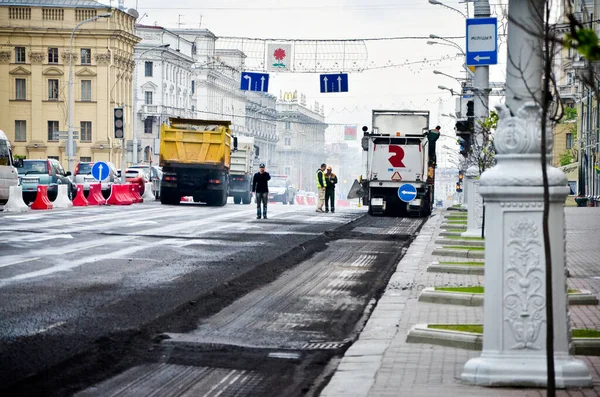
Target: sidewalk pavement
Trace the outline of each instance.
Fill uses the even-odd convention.
[[[445,211],[439,211],[427,221],[399,264],[384,293],[356,342],[347,350],[330,382],[321,393],[320,397],[393,397],[458,396],[462,397],[499,396],[521,397],[546,396],[545,389],[501,388],[486,388],[461,384],[460,379],[464,364],[471,358],[479,356],[481,352],[426,344],[406,343],[407,333],[412,326],[418,323],[483,323],[483,307],[474,307],[418,302],[419,294],[424,287],[451,285],[483,285],[483,276],[439,273],[430,273],[425,270],[437,257],[432,255]],[[600,208],[565,208],[567,228],[567,263],[570,273],[568,280],[569,288],[590,290],[599,297],[600,288]],[[570,306],[571,327],[600,329],[600,306]],[[578,356],[588,364],[595,385],[593,389],[558,391],[557,396],[600,396],[600,357]],[[460,261],[465,258],[443,258]]]

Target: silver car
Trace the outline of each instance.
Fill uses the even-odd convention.
[[[99,182],[92,176],[92,168],[95,163],[93,162],[80,162],[76,165],[73,177],[73,184],[76,190],[76,185],[83,184],[84,194],[87,196],[89,192],[89,188],[90,184]],[[102,191],[103,196],[107,199],[110,195],[111,187],[113,183],[120,183],[120,179],[117,173],[116,167],[110,162],[105,162],[109,167],[109,175],[101,181]]]
[[[152,184],[152,192],[157,199],[161,198],[160,197],[160,191],[162,176],[162,171],[161,167],[156,166],[147,164],[139,164],[128,167],[129,170],[134,169],[145,169],[147,173],[148,173],[150,177],[150,181]]]

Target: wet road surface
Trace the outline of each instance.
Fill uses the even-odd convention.
[[[315,214],[312,207],[271,205],[269,220],[256,220],[253,206],[231,205],[215,208],[192,204],[173,206],[148,203],[132,207],[94,208],[0,215],[4,227],[0,233],[0,362],[0,391],[13,395],[89,396],[146,396],[151,390],[161,396],[230,395],[251,396],[300,395],[318,388],[330,360],[348,347],[367,306],[383,287],[407,243],[421,224],[421,219],[367,218],[361,209],[347,209],[335,214]]]

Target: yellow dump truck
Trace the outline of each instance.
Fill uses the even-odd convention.
[[[162,204],[178,204],[182,196],[192,196],[195,202],[204,202],[209,205],[222,206],[227,203],[229,184],[229,175],[231,160],[231,151],[235,149],[237,139],[232,138],[229,121],[198,120],[192,119],[170,118],[167,124],[163,124],[161,128],[160,153],[160,163],[163,173],[160,192],[160,199]]]

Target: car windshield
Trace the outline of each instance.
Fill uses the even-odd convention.
[[[91,174],[92,170],[93,163],[80,163],[79,166],[77,174]]]
[[[137,178],[142,176],[142,172],[137,170],[128,170],[125,175],[127,179],[128,178]]]
[[[44,160],[38,161],[23,161],[23,167],[18,168],[18,173],[23,175],[34,174],[44,174],[48,173],[48,162]]]
[[[276,179],[274,178],[269,181],[269,185],[273,187],[285,187],[285,180],[281,179]]]

